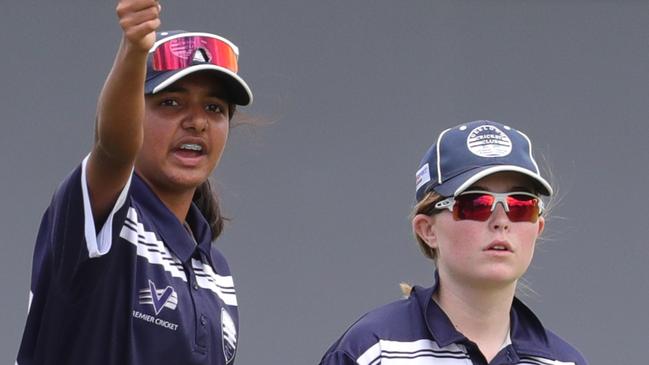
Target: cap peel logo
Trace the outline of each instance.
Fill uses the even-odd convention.
[[[429,165],[430,164],[426,163],[417,171],[416,176],[416,190],[419,190],[419,188],[431,180],[430,175],[429,169]]]
[[[488,125],[483,125],[473,129],[467,137],[466,145],[469,151],[478,156],[490,158],[507,156],[512,150],[512,142],[510,138],[496,126]]]

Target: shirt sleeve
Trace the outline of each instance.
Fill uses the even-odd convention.
[[[117,200],[108,217],[98,232],[94,221],[87,183],[86,170],[87,163],[89,156],[82,161],[81,172],[81,179],[80,183],[82,192],[83,200],[84,237],[89,258],[93,258],[101,256],[105,254],[109,251],[112,244],[113,233],[112,231],[115,214],[121,209],[126,200],[132,177],[132,173],[125,186],[120,193]]]
[[[65,285],[70,283],[79,273],[81,267],[92,260],[106,255],[110,250],[115,236],[113,230],[116,221],[124,219],[131,179],[130,177],[120,194],[107,219],[101,227],[97,227],[93,217],[86,177],[86,168],[88,157],[86,157],[80,165],[63,181],[54,194],[53,198],[42,219],[34,251],[34,257],[32,275],[32,293],[36,289],[37,283],[44,276],[49,280],[56,280]]]
[[[114,237],[113,231],[124,221],[128,207],[130,180],[126,183],[103,227],[96,227],[92,214],[85,174],[87,158],[72,171],[56,190],[50,203],[42,217],[34,249],[27,321],[25,327],[17,359],[17,364],[24,365],[41,362],[35,359],[36,353],[35,349],[47,346],[38,341],[53,340],[46,335],[41,336],[41,332],[52,333],[52,318],[59,318],[60,305],[55,304],[63,302],[70,304],[71,309],[84,296],[91,295],[99,277],[105,274]],[[115,232],[116,237],[120,232]]]

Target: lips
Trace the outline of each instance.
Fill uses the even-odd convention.
[[[194,138],[184,138],[174,145],[172,152],[181,162],[183,164],[192,166],[197,164],[208,151],[206,144],[202,139]]]
[[[485,251],[498,252],[513,252],[512,246],[508,243],[510,242],[498,240],[493,242],[487,246],[484,250]]]
[[[174,150],[195,152],[203,154],[207,154],[207,145],[204,139],[193,137],[186,137],[181,139],[175,144],[173,148]]]

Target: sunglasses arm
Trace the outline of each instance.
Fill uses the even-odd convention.
[[[454,197],[449,197],[442,200],[440,201],[435,204],[435,209],[448,209],[449,211],[453,211],[453,207],[455,203],[455,201]]]

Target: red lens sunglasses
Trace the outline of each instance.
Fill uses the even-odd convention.
[[[543,201],[537,196],[528,192],[517,192],[499,193],[477,190],[463,192],[455,197],[449,197],[436,203],[435,209],[447,209],[451,211],[455,220],[465,220],[486,221],[495,209],[497,204],[501,203],[510,221],[515,222],[528,222],[535,223],[542,214],[544,209]]]

